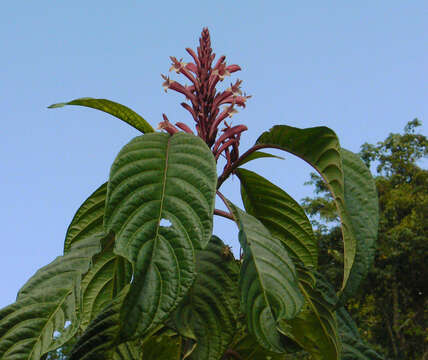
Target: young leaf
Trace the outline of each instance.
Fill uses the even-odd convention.
[[[336,319],[334,311],[334,305],[325,299],[326,296],[314,285],[316,281],[310,271],[298,265],[297,269],[299,277],[299,287],[305,298],[306,302],[304,307],[297,317],[288,321],[281,322],[280,327],[282,332],[293,340],[311,355],[313,359],[320,360],[339,360],[341,352],[341,344],[338,335]]]
[[[305,266],[317,267],[317,243],[314,237],[311,225],[303,210],[297,202],[284,191],[256,173],[243,169],[239,169],[235,172],[241,182],[241,195],[246,211],[260,220],[273,236],[279,239],[286,247],[289,255],[302,261]]]
[[[125,122],[132,126],[143,133],[150,133],[155,131],[148,122],[142,117],[131,109],[123,105],[106,99],[84,98],[80,98],[70,101],[71,102],[57,103],[49,106],[48,108],[57,108],[62,107],[66,105],[76,105],[88,107],[102,111],[108,113]]]
[[[261,158],[275,158],[279,159],[284,160],[284,158],[272,154],[259,151],[255,151],[243,159],[239,162],[238,166],[241,166],[248,162]]]
[[[195,276],[194,248],[205,248],[211,236],[216,186],[216,165],[213,155],[205,143],[199,138],[186,133],[178,133],[172,136],[161,133],[154,133],[135,138],[120,151],[112,167],[109,180],[105,219],[105,227],[107,232],[113,231],[116,235],[115,252],[129,260],[133,265],[134,277],[130,291],[125,300],[121,316],[124,326],[122,330],[125,337],[144,334],[149,329],[166,319],[191,286]]]
[[[239,235],[239,240],[243,250],[244,257],[240,275],[241,301],[242,309],[247,316],[248,330],[264,348],[274,352],[284,352],[285,350],[281,342],[280,335],[277,331],[277,325],[279,321],[294,318],[304,304],[304,299],[299,289],[294,265],[281,241],[272,236],[262,223],[254,217],[244,212],[232,204],[229,204],[240,230]]]
[[[105,201],[107,190],[107,183],[106,182],[90,195],[80,207],[74,216],[67,230],[64,246],[64,253],[67,253],[72,245],[77,242],[93,235],[98,234],[103,232],[103,221]]]
[[[355,237],[352,231],[352,227],[345,208],[344,180],[341,155],[339,142],[335,133],[330,129],[326,127],[318,127],[303,129],[296,128],[284,125],[278,125],[263,133],[256,142],[256,148],[263,148],[269,147],[281,149],[291,153],[301,158],[315,168],[326,182],[334,198],[341,220],[344,245],[344,274],[343,278],[342,289],[346,286],[354,261],[356,252],[356,242]]]
[[[213,236],[206,249],[197,251],[196,258],[196,265],[197,277],[188,294],[172,315],[173,322],[180,334],[189,336],[198,343],[188,359],[213,360],[219,360],[233,338],[236,328],[236,317],[239,312],[239,300],[238,279],[239,267],[232,255],[227,253],[224,243],[218,237]]]
[[[17,301],[0,311],[0,359],[38,359],[44,354],[59,347],[71,338],[76,332],[79,326],[80,298],[80,281],[82,276],[88,269],[92,256],[100,251],[100,236],[94,236],[78,243],[67,255],[56,258],[53,262],[37,271],[35,275],[22,287],[18,294]]]
[[[374,259],[379,217],[377,192],[375,182],[369,170],[359,156],[345,149],[341,149],[344,173],[345,187],[345,201],[347,211],[357,243],[355,262],[350,274],[348,281],[340,297],[341,303],[344,303],[348,298],[354,294],[362,280],[366,277]]]

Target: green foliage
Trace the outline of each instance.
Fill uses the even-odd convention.
[[[234,106],[244,107],[249,96],[242,95],[240,79],[224,91],[217,92],[216,85],[223,77],[241,69],[238,65],[226,65],[224,56],[214,65],[208,29],[203,29],[197,54],[188,48],[195,63],[185,63],[172,57],[172,69],[186,76],[194,85],[184,86],[164,75],[163,87],[183,93],[192,105],[182,104],[196,122],[196,137],[185,123],[171,124],[165,114],[158,128],[165,132],[155,132],[149,123],[129,108],[105,99],[84,98],[49,106],[80,105],[104,111],[126,122],[143,133],[123,147],[112,164],[109,179],[84,201],[67,229],[63,255],[38,271],[20,290],[16,302],[0,310],[0,360],[68,359],[75,360],[152,360],[159,359],[224,360],[228,359],[267,360],[313,359],[326,360],[379,358],[361,338],[348,314],[340,307],[355,291],[370,268],[375,248],[377,224],[377,203],[373,179],[358,156],[341,148],[336,133],[325,127],[302,129],[280,125],[262,134],[255,145],[239,156],[240,135],[248,128],[243,125],[231,126],[223,120],[235,112]],[[328,233],[331,241],[318,243],[310,223],[301,206],[283,190],[260,175],[240,167],[249,161],[277,156],[258,151],[264,148],[275,148],[297,155],[315,168],[325,181],[320,189],[330,192],[325,204],[333,204],[329,209],[333,218],[340,217],[340,231]],[[229,246],[212,234],[214,214],[236,222],[242,254],[241,259],[235,259]],[[219,190],[231,174],[239,176],[245,212],[232,204]],[[405,218],[407,226],[397,223],[398,244],[408,236],[408,228],[415,236],[421,217],[408,208],[412,215]],[[335,271],[334,285],[342,284],[342,291],[338,295],[320,274],[326,268]],[[416,172],[411,175],[425,193],[427,178]],[[387,215],[397,210],[381,196],[381,207]],[[382,182],[383,190],[401,199],[402,194]],[[228,211],[215,209],[216,193],[226,206]],[[343,270],[330,266],[330,249]],[[226,160],[223,170],[219,175],[216,168],[221,155]],[[425,151],[418,142],[418,147],[409,158],[413,159]],[[415,201],[402,201],[401,207],[415,206]],[[396,218],[381,218],[381,226]],[[315,214],[321,206],[319,202],[311,208]],[[389,172],[395,165],[381,168]],[[407,172],[400,175],[402,179],[408,179]],[[397,162],[403,168],[402,155]],[[366,155],[366,161],[376,158]]]
[[[103,99],[87,98],[79,98],[81,99],[76,99],[69,102],[61,103],[54,104],[49,106],[49,108],[58,108],[63,107],[67,105],[75,105],[93,108],[110,114],[127,123],[136,129],[143,133],[147,133],[154,132],[154,130],[148,122],[138,114],[131,109],[121,104],[114,102],[110,100]]]
[[[360,156],[368,166],[373,164],[377,175],[375,180],[379,201],[379,235],[374,267],[369,266],[367,277],[346,307],[357,321],[359,330],[371,343],[376,344],[376,349],[391,359],[422,359],[426,353],[427,341],[426,332],[428,297],[426,261],[425,257],[428,250],[428,231],[426,217],[428,210],[428,171],[418,166],[417,162],[428,155],[428,138],[415,132],[420,122],[416,119],[407,123],[403,134],[391,134],[384,140],[374,145],[362,144]],[[339,230],[335,227],[329,229],[321,224],[316,232],[320,245],[320,269],[334,284],[340,276],[340,258],[336,253],[342,250],[337,246],[341,237]],[[336,218],[331,199],[320,179],[313,175],[312,181],[319,196],[313,199],[305,199],[304,206],[312,216],[317,214],[323,222],[328,222]],[[355,331],[346,338],[355,338]],[[371,254],[364,251],[364,258]],[[373,248],[373,243],[366,244]],[[370,221],[365,221],[362,227]]]

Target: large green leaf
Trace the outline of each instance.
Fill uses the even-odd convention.
[[[300,260],[306,266],[317,267],[317,243],[314,237],[311,225],[303,210],[299,204],[284,191],[256,173],[243,169],[237,169],[236,173],[241,182],[241,192],[242,198],[246,211],[260,220],[273,236],[281,240],[286,247],[288,252],[291,256]]]
[[[318,127],[302,129],[284,125],[278,125],[263,133],[258,139],[256,143],[256,148],[264,148],[269,147],[281,149],[291,153],[301,158],[316,169],[325,181],[333,196],[341,219],[344,247],[344,274],[343,278],[342,289],[344,288],[347,282],[354,262],[356,251],[356,241],[352,231],[352,227],[345,208],[344,179],[340,147],[338,139],[335,133],[330,129],[326,127]]]
[[[154,132],[154,130],[148,122],[142,117],[131,109],[121,104],[105,99],[98,99],[92,98],[86,97],[88,98],[81,98],[70,101],[71,102],[58,103],[51,105],[47,108],[57,108],[62,107],[66,105],[76,105],[88,107],[92,108],[108,113],[125,122],[132,126],[143,133],[147,133]]]
[[[93,319],[83,334],[76,343],[73,348],[70,356],[70,360],[110,360],[117,347],[126,342],[119,339],[119,327],[120,310],[124,299],[129,290],[129,286],[128,284],[115,299],[111,300],[109,304]]]
[[[267,349],[276,352],[284,352],[285,350],[281,342],[280,335],[277,331],[277,325],[279,321],[294,318],[304,304],[304,299],[299,289],[294,265],[281,241],[271,235],[261,222],[251,215],[244,212],[232,204],[230,206],[239,228],[239,240],[243,250],[244,258],[241,268],[240,281],[242,310],[246,314],[249,333],[253,334],[258,342]]]
[[[330,303],[326,297],[316,286],[316,279],[308,270],[298,265],[299,285],[301,291],[304,295],[306,302],[304,307],[297,317],[288,321],[281,322],[281,330],[284,334],[292,339],[311,355],[313,359],[320,360],[339,360],[341,352],[341,344],[338,335],[336,317],[334,311],[334,304]]]
[[[82,316],[80,328],[84,330],[99,312],[121,291],[124,286],[130,282],[132,273],[132,269],[129,262],[120,256],[113,253],[114,239],[115,238],[111,237],[103,244],[102,251],[93,258],[93,262],[91,268],[82,280],[81,288],[82,294]]]
[[[37,271],[36,274],[20,289],[16,302],[0,311],[0,359],[31,359],[37,360],[44,354],[59,347],[73,336],[79,327],[80,299],[80,283],[82,275],[88,271],[91,259],[100,249],[101,237],[95,236],[79,242],[67,255],[56,258],[53,262]]]
[[[345,199],[347,211],[357,243],[355,262],[346,285],[341,294],[341,302],[343,303],[351,296],[355,293],[362,280],[366,277],[373,262],[376,249],[376,244],[379,216],[377,192],[375,182],[369,170],[359,156],[347,150],[343,149],[341,151],[342,155],[345,185]]]
[[[219,360],[233,338],[236,328],[236,318],[239,311],[239,298],[238,279],[239,267],[232,255],[228,253],[228,249],[218,237],[213,236],[206,249],[197,251],[196,262],[197,277],[186,298],[181,302],[172,317],[175,326],[182,335],[191,337],[198,344],[188,359],[213,360]]]
[[[205,248],[211,236],[216,186],[216,166],[214,158],[210,150],[200,138],[186,133],[178,133],[172,136],[162,133],[154,133],[141,136],[134,139],[120,151],[112,167],[109,181],[105,217],[106,232],[113,231],[116,235],[115,252],[129,260],[133,265],[134,277],[130,291],[124,302],[122,313],[122,322],[127,325],[122,329],[124,337],[139,336],[166,319],[191,286],[195,276],[195,248]]]
[[[67,253],[72,245],[77,242],[90,236],[103,232],[103,221],[105,201],[107,190],[107,183],[106,182],[90,195],[80,207],[74,216],[67,230],[64,246],[64,253]]]
[[[342,360],[382,360],[385,358],[379,354],[371,348],[372,347],[362,339],[354,322],[346,310],[342,306],[337,312],[338,316],[339,332],[342,341],[343,349],[343,353]]]

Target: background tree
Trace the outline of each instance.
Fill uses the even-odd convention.
[[[366,165],[374,170],[379,199],[380,216],[378,242],[378,248],[373,266],[356,297],[348,301],[347,308],[356,320],[362,333],[381,352],[394,359],[426,359],[428,355],[428,338],[427,334],[428,314],[428,272],[426,264],[426,255],[428,251],[428,171],[418,165],[418,161],[428,156],[428,138],[415,130],[422,124],[416,119],[407,123],[402,134],[390,134],[385,140],[373,145],[366,143],[362,145],[360,154]],[[322,180],[313,173],[309,184],[315,185],[316,197],[304,199],[304,208],[312,219],[320,245],[320,267],[333,283],[339,283],[341,277],[340,266],[342,262],[341,253],[341,234],[337,224],[337,215],[331,198]]]

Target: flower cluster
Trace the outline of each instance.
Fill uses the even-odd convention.
[[[205,27],[202,32],[196,54],[191,48],[185,48],[195,62],[186,63],[171,56],[172,64],[170,70],[183,75],[191,82],[190,86],[181,84],[177,81],[171,80],[169,76],[162,75],[164,91],[170,89],[183,94],[189,103],[184,102],[181,104],[192,116],[196,124],[197,135],[203,139],[212,150],[216,160],[223,152],[227,161],[226,168],[239,158],[239,144],[241,133],[248,129],[245,125],[230,126],[225,120],[237,112],[235,106],[245,107],[246,100],[251,97],[243,94],[240,88],[242,81],[238,80],[224,91],[217,91],[216,86],[228,76],[242,69],[237,65],[226,65],[225,56],[220,56],[213,67],[215,55],[212,51],[209,31]],[[180,129],[186,132],[193,133],[191,129],[184,123],[178,122],[174,125],[170,123],[164,113],[164,121],[159,124],[160,128],[165,130],[172,134]],[[223,123],[224,127],[219,135],[219,126]]]

